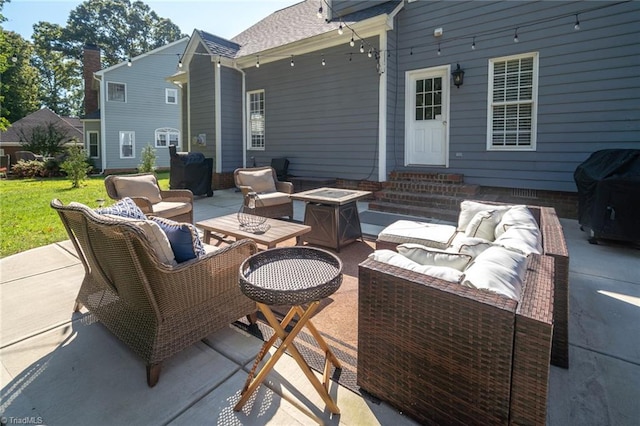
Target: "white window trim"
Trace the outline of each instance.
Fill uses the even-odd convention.
[[[112,102],[127,103],[127,97],[128,99],[127,92],[127,84],[123,82],[109,81],[107,81],[106,94],[106,98],[107,102]],[[115,84],[124,86],[124,101],[113,100],[109,98],[109,85],[111,84]]]
[[[100,150],[100,132],[95,130],[91,130],[86,132],[87,147],[86,145],[87,153],[89,154],[90,158],[99,158]],[[90,155],[91,151],[91,135],[92,135],[95,134],[96,136],[97,149],[98,155],[96,156],[92,156]]]
[[[260,90],[248,91],[246,95],[247,103],[247,150],[258,151],[264,151],[266,147],[266,97],[264,96],[265,90],[261,88]],[[265,104],[263,112],[264,139],[264,146],[260,147],[254,147],[252,144],[252,133],[251,126],[252,122],[251,117],[251,95],[261,93],[262,92]]]
[[[487,151],[535,151],[537,146],[537,113],[538,105],[539,69],[539,52],[530,52],[521,54],[494,58],[490,59],[488,63],[488,81],[487,104],[487,134],[486,147]],[[533,57],[533,76],[532,99],[531,103],[532,107],[531,126],[531,144],[527,146],[493,146],[493,91],[494,69],[494,63],[516,59],[526,58]]]
[[[178,103],[178,90],[173,88],[165,88],[165,100],[166,104],[173,104],[177,105]],[[171,95],[171,93],[175,101],[171,102],[169,99]]]
[[[119,134],[119,155],[120,159],[135,159],[136,157],[135,142],[135,131],[120,131]],[[123,155],[122,147],[124,146],[123,142],[123,138],[125,135],[129,135],[129,139],[131,143],[132,151],[132,156],[127,157]]]
[[[157,128],[154,133],[154,144],[155,148],[168,148],[170,144],[170,140],[169,135],[173,133],[173,134],[177,134],[178,138],[176,147],[180,150],[181,143],[180,130],[173,128]],[[167,145],[163,146],[158,144],[158,135],[163,133],[167,135]]]

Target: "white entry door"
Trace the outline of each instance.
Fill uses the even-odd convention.
[[[448,166],[448,142],[449,82],[450,66],[406,72],[405,107],[405,166]]]

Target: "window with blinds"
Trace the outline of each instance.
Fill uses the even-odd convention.
[[[264,90],[257,91],[247,93],[248,98],[249,120],[248,119],[249,131],[249,145],[248,149],[252,149],[263,150],[265,147],[265,97]]]
[[[534,53],[489,60],[489,82],[488,131],[487,150],[535,150],[536,121],[537,103],[538,55]]]

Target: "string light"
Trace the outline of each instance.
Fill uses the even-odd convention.
[[[476,49],[475,38],[476,37],[473,37],[472,46],[471,44],[471,49],[474,50]]]
[[[517,34],[518,28],[516,28],[515,31],[513,41],[514,43],[518,43],[519,42],[518,33]]]
[[[373,54],[373,50],[371,47],[368,52],[368,57],[371,58],[372,58]]]
[[[355,34],[352,30],[352,36],[349,44],[350,44],[351,47],[354,47],[355,44],[354,35]]]
[[[350,53],[349,56],[349,62],[353,61],[352,60],[352,53]]]
[[[580,30],[580,24],[578,16],[578,14],[575,15],[576,19],[574,27],[574,30]]]
[[[338,33],[339,35],[343,35],[344,31],[343,30],[343,26],[341,21],[340,24],[338,28]]]
[[[132,66],[132,61],[130,56],[127,61],[127,66],[130,67]]]
[[[258,68],[260,67],[259,55],[257,55],[256,60],[256,62],[255,67]]]
[[[411,47],[410,50],[410,55],[413,55],[413,47]]]
[[[365,49],[364,50],[364,45],[362,42],[360,45],[360,53],[364,53]]]
[[[221,61],[220,56],[218,56],[217,67],[218,68],[222,67],[221,66]]]
[[[321,63],[323,65],[321,66],[326,66],[326,62],[323,54],[322,59]]]
[[[317,13],[317,17],[318,19],[322,19],[323,17],[323,11],[322,0],[320,3],[320,6]]]
[[[441,55],[441,51],[440,42],[438,45],[437,55],[439,56]]]
[[[295,66],[294,59],[293,60],[294,56],[292,55],[291,54],[291,59],[290,66],[293,67]]]
[[[181,58],[178,63],[178,67],[181,68],[183,67],[183,64]]]

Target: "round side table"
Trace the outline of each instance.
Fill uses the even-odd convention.
[[[330,368],[331,364],[337,368],[341,368],[340,363],[310,320],[319,306],[320,300],[333,294],[342,284],[342,261],[330,252],[312,247],[297,246],[272,249],[257,253],[245,260],[240,267],[240,286],[243,293],[255,301],[274,331],[274,335],[265,342],[257,356],[234,410],[239,411],[264,379],[287,349],[320,395],[332,413],[339,415],[340,411],[328,392]],[[322,384],[316,377],[292,341],[305,326],[326,355]],[[255,369],[279,337],[283,342],[254,378]],[[293,305],[280,323],[268,305]],[[299,319],[290,332],[285,331],[286,327],[297,315]]]

